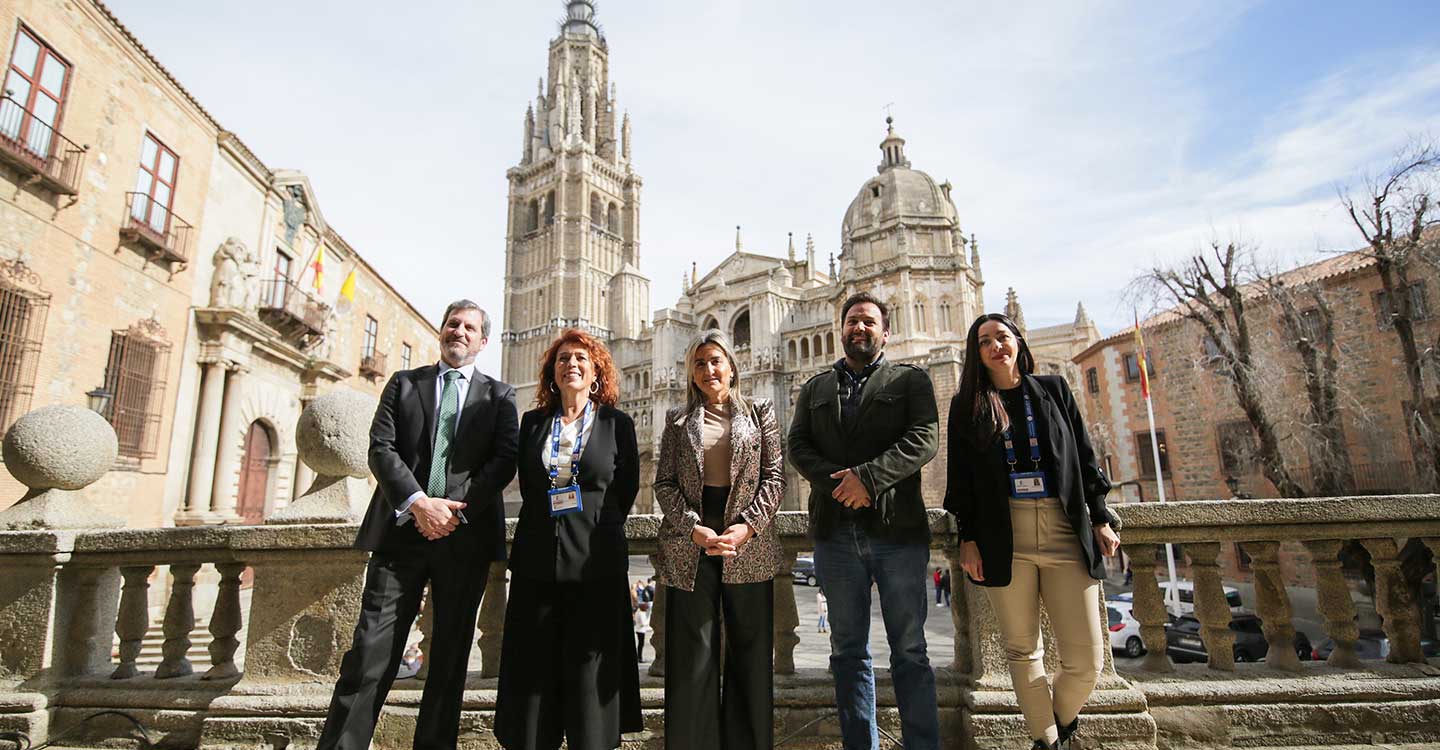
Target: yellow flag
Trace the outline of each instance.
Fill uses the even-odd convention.
[[[322,243],[317,245],[316,253],[313,261],[310,266],[314,273],[312,283],[312,285],[317,295],[323,294],[324,258],[324,245]]]
[[[356,270],[352,269],[344,281],[340,290],[340,295],[337,305],[340,310],[344,311],[348,311],[353,305],[355,297],[356,277]]]

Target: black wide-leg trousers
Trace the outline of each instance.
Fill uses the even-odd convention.
[[[722,584],[722,558],[704,555],[700,558],[693,592],[667,586],[665,613],[665,745],[668,750],[769,750],[773,743],[773,581],[739,584]],[[721,488],[705,487],[705,508],[710,511],[716,501],[710,495]],[[724,530],[718,519],[707,518],[718,533]]]

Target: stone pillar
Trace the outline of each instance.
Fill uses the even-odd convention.
[[[124,679],[134,677],[140,674],[135,662],[142,649],[143,639],[149,627],[148,597],[149,577],[155,570],[154,565],[122,566],[123,588],[115,630],[119,643],[119,664],[111,675],[111,679]]]
[[[1194,602],[1196,618],[1201,622],[1201,634],[1208,656],[1207,662],[1211,669],[1234,671],[1234,632],[1230,628],[1231,614],[1228,603],[1225,599],[1218,566],[1219,542],[1186,543],[1185,550],[1191,561],[1194,584]]]
[[[1392,663],[1426,663],[1420,644],[1420,632],[1412,595],[1406,584],[1399,559],[1399,550],[1394,538],[1362,539],[1361,544],[1370,552],[1375,573],[1376,609],[1383,619],[1382,626],[1390,643],[1390,651],[1386,660]]]
[[[374,400],[353,391],[339,390],[311,400],[297,421],[296,440],[300,460],[316,471],[317,479],[293,503],[266,519],[266,524],[336,524],[353,522],[352,499],[347,477],[363,478],[368,475],[368,429],[374,409]]]
[[[1168,614],[1158,584],[1156,570],[1158,565],[1156,556],[1157,548],[1154,544],[1140,545],[1138,554],[1130,553],[1130,566],[1133,576],[1133,612],[1141,624],[1141,637],[1146,649],[1144,664],[1146,670],[1158,672],[1170,672],[1175,669],[1165,649],[1167,642],[1165,628]]]
[[[198,406],[190,464],[186,503],[183,511],[176,520],[177,525],[196,525],[209,522],[220,418],[224,392],[225,370],[221,362],[207,362],[203,364],[201,393]]]
[[[664,661],[666,642],[665,610],[666,606],[666,586],[657,586],[651,616],[652,633],[651,638],[651,645],[655,655],[648,670],[649,675],[659,677],[664,676]],[[648,557],[653,569],[658,569],[657,558],[653,554]]]
[[[209,630],[212,636],[209,652],[211,659],[211,668],[201,677],[205,680],[226,679],[240,675],[234,659],[239,643],[237,636],[242,623],[240,595],[240,577],[245,567],[243,563],[229,562],[214,565],[221,577],[217,599],[212,614]]]
[[[480,635],[477,643],[481,656],[481,676],[485,678],[498,677],[499,671],[503,633],[508,597],[506,579],[507,561],[494,561],[490,565],[486,587],[481,603],[478,621]]]
[[[951,667],[956,673],[969,675],[974,668],[974,660],[975,653],[971,647],[972,639],[968,626],[970,605],[969,596],[974,593],[972,587],[964,585],[969,581],[960,563],[959,546],[947,546],[944,551],[951,577],[951,602],[950,613],[954,630],[953,643],[954,654]]]
[[[1245,542],[1252,559],[1256,598],[1256,606],[1269,647],[1265,660],[1272,667],[1289,671],[1298,671],[1302,669],[1299,658],[1295,650],[1295,630],[1292,619],[1292,609],[1285,586],[1278,558],[1279,546],[1278,542]]]
[[[416,622],[415,627],[422,637],[418,645],[421,653],[421,663],[413,679],[422,680],[427,679],[430,666],[433,647],[434,609],[434,602],[432,586],[427,584],[422,595],[422,604]]]
[[[794,651],[800,640],[796,631],[799,625],[799,617],[794,588],[793,567],[796,555],[793,550],[785,549],[781,553],[780,570],[775,577],[773,587],[773,669],[775,674],[790,675],[795,674]]]
[[[88,508],[75,493],[98,480],[113,466],[118,453],[118,440],[112,426],[96,412],[78,406],[52,405],[31,411],[19,418],[4,435],[3,460],[8,473],[30,490],[9,508],[0,512],[0,531],[108,528],[124,526],[124,521]]]
[[[175,563],[170,566],[172,577],[170,597],[163,622],[164,641],[162,645],[162,661],[155,671],[156,679],[162,679],[187,676],[193,673],[193,667],[187,656],[192,643],[190,636],[195,624],[193,597],[194,578],[201,565],[197,563]]]
[[[1314,540],[1303,542],[1311,556],[1316,573],[1318,611],[1325,620],[1324,625],[1326,633],[1336,645],[1327,660],[1329,666],[1343,668],[1357,668],[1362,666],[1355,649],[1358,636],[1355,607],[1338,556],[1343,543],[1337,540]]]
[[[244,378],[244,370],[237,367],[230,372],[225,389],[217,439],[218,447],[215,463],[210,509],[218,522],[228,522],[238,520],[236,491],[242,441],[237,441],[235,436],[245,428],[241,423],[240,408]]]
[[[338,675],[341,658],[350,644],[353,628],[359,614],[365,576],[367,552],[350,548],[354,530],[339,526],[278,528],[272,549],[256,551],[250,558],[255,577],[246,643],[244,676],[238,685],[314,683],[331,686]]]

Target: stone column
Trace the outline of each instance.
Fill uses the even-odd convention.
[[[1333,640],[1335,647],[1326,662],[1329,666],[1343,668],[1357,668],[1362,666],[1355,649],[1358,636],[1355,607],[1338,556],[1343,543],[1337,540],[1313,540],[1303,542],[1311,556],[1316,573],[1317,597],[1317,610],[1325,620],[1324,627],[1327,635]]]
[[[1156,545],[1145,544],[1130,554],[1130,566],[1133,576],[1133,612],[1141,624],[1141,637],[1146,649],[1144,668],[1149,671],[1170,672],[1175,668],[1166,651],[1166,632],[1167,612],[1157,580]]]
[[[139,672],[135,662],[142,649],[143,639],[149,626],[148,598],[149,576],[156,570],[154,565],[122,566],[123,587],[115,631],[119,641],[119,664],[110,675],[111,679],[125,679],[138,676]]]
[[[244,563],[227,562],[214,564],[221,577],[218,589],[218,596],[212,615],[209,630],[212,636],[209,652],[211,659],[211,668],[201,677],[205,680],[227,679],[240,674],[233,657],[239,646],[238,633],[242,624],[240,593],[240,577],[245,567]]]
[[[1426,663],[1420,647],[1420,631],[1413,599],[1404,577],[1399,559],[1399,548],[1393,538],[1361,539],[1361,543],[1370,553],[1375,571],[1376,609],[1383,619],[1382,626],[1390,642],[1390,651],[1386,659],[1390,663]]]
[[[652,632],[650,642],[655,655],[648,669],[648,674],[652,676],[663,677],[666,642],[665,611],[666,603],[665,586],[657,586],[651,614],[651,620]],[[654,569],[658,569],[657,558],[653,553],[648,559]]]
[[[235,438],[237,432],[243,429],[239,412],[244,371],[237,367],[230,372],[225,389],[217,439],[218,449],[215,464],[210,509],[220,523],[239,519],[236,509],[237,500],[235,483],[239,468],[241,445]]]
[[[1285,586],[1278,558],[1279,543],[1267,542],[1245,542],[1251,555],[1257,601],[1256,606],[1269,647],[1265,660],[1271,667],[1291,671],[1298,671],[1302,669],[1295,647],[1295,630],[1292,619],[1292,609]]]
[[[506,561],[494,561],[490,565],[486,587],[481,603],[478,620],[480,634],[477,643],[481,656],[481,676],[485,678],[498,677],[508,594],[506,577],[507,565]]]
[[[972,588],[965,585],[968,579],[960,562],[959,545],[952,545],[945,548],[944,552],[951,575],[951,601],[950,614],[954,630],[953,643],[954,653],[951,668],[958,673],[968,675],[973,671],[975,653],[971,645],[972,640],[969,628],[969,596],[973,593]]]
[[[203,366],[201,392],[196,419],[185,508],[176,520],[178,525],[195,525],[205,523],[210,513],[221,408],[223,403],[225,370],[220,362],[205,362]]]
[[[794,651],[800,640],[796,631],[799,625],[798,609],[794,589],[793,568],[796,552],[785,548],[781,554],[780,570],[774,579],[772,599],[773,614],[773,666],[775,674],[791,675],[795,673]]]
[[[1208,664],[1211,669],[1234,671],[1234,632],[1230,628],[1231,614],[1228,603],[1225,598],[1218,568],[1219,542],[1187,543],[1185,550],[1191,561],[1194,584],[1194,600],[1195,614],[1201,625],[1201,634],[1208,656]]]

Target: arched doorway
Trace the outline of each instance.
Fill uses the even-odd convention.
[[[271,469],[275,463],[273,452],[274,440],[270,430],[262,421],[256,421],[250,425],[245,440],[239,483],[237,510],[243,524],[258,524],[263,522],[270,490]]]

